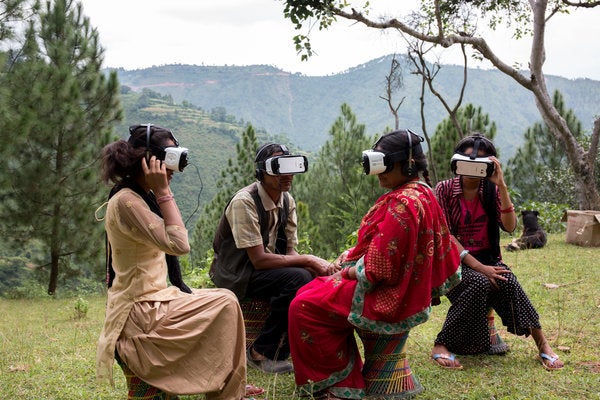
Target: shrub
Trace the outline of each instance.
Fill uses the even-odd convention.
[[[524,210],[536,210],[539,212],[538,221],[541,227],[548,233],[556,233],[565,232],[566,226],[562,220],[564,213],[569,207],[567,204],[558,204],[547,202],[527,201],[517,207],[516,208],[517,215],[520,216],[520,212]],[[522,222],[519,217],[519,222],[522,227]]]

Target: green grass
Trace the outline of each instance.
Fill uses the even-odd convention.
[[[407,345],[408,356],[413,371],[426,389],[417,399],[600,399],[600,248],[586,248],[565,244],[564,233],[551,235],[546,248],[504,254],[506,262],[511,266],[540,314],[542,325],[551,344],[567,365],[562,371],[547,372],[535,359],[536,349],[533,340],[507,334],[505,329],[497,324],[503,338],[512,348],[506,356],[464,356],[460,358],[466,369],[459,371],[447,371],[436,366],[429,358],[432,343],[443,322],[448,306],[447,299],[433,309],[432,320],[412,330]],[[104,296],[86,297],[89,306],[86,318],[76,319],[78,299],[0,300],[0,399],[124,399],[126,392],[124,378],[119,368],[115,366],[116,389],[95,382],[95,345],[104,317]],[[287,400],[296,398],[293,375],[269,376],[249,368],[248,381],[267,388],[269,400]],[[204,396],[183,396],[185,400],[200,399]],[[546,288],[545,284],[565,285],[554,289]]]

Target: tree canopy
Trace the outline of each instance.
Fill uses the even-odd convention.
[[[595,183],[595,161],[598,155],[598,142],[600,138],[600,117],[595,122],[589,146],[587,150],[571,130],[568,124],[554,105],[547,87],[543,68],[546,57],[545,39],[547,26],[558,13],[566,13],[577,7],[593,8],[600,5],[598,1],[584,0],[577,2],[562,0],[515,1],[511,0],[492,1],[488,0],[458,1],[420,0],[418,8],[404,15],[376,17],[369,15],[369,2],[338,0],[285,0],[284,14],[301,32],[305,27],[309,33],[300,33],[294,39],[298,51],[306,58],[314,53],[310,39],[310,30],[316,26],[320,29],[327,29],[339,18],[357,22],[374,29],[398,31],[401,35],[446,48],[456,45],[469,47],[473,52],[473,56],[488,60],[493,66],[533,94],[539,113],[551,132],[563,145],[573,172],[580,208],[600,210],[600,194]],[[513,36],[508,39],[529,37],[532,42],[528,70],[520,70],[509,62],[499,58],[486,40],[478,31],[477,23],[483,21],[493,30],[502,23],[513,28]],[[595,40],[583,36],[580,40]]]
[[[97,256],[102,249],[102,226],[93,220],[94,211],[101,203],[98,174],[100,149],[112,139],[112,126],[121,116],[116,74],[105,75],[100,71],[103,58],[97,32],[83,15],[81,5],[65,0],[50,1],[36,19],[30,20],[23,47],[7,65],[1,80],[9,99],[4,110],[10,117],[0,120],[0,132],[10,132],[15,146],[6,163],[8,173],[2,175],[2,189],[3,205],[0,209],[4,230],[10,229],[12,237],[25,241],[37,239],[47,248],[47,258],[41,261],[42,267],[48,270],[48,294],[55,292],[61,266],[66,270],[75,259],[81,267],[92,259],[97,266]]]
[[[303,219],[299,219],[298,224],[302,232],[309,236],[311,251],[324,258],[334,258],[344,246],[348,236],[357,229],[363,216],[374,202],[383,192],[376,178],[364,176],[360,162],[362,151],[371,147],[374,140],[365,134],[365,126],[358,123],[356,116],[347,104],[342,104],[340,115],[335,121],[329,131],[329,139],[318,152],[307,173],[296,176],[294,183],[294,196],[298,203],[306,206],[306,213]]]

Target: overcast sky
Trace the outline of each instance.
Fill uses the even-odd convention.
[[[395,53],[404,53],[406,49],[403,40],[393,32],[384,33],[342,20],[329,30],[312,34],[312,46],[318,54],[303,63],[296,52],[291,38],[296,34],[290,21],[283,17],[283,4],[280,0],[82,0],[85,15],[89,17],[92,25],[98,29],[101,44],[105,50],[104,67],[122,67],[126,69],[136,69],[173,63],[203,65],[241,65],[268,64],[289,72],[311,75],[327,75],[340,72],[380,56]],[[545,73],[570,78],[590,78],[600,81],[600,8],[555,17],[551,21],[546,39],[547,60],[544,69]],[[525,40],[518,42],[510,40],[510,35],[485,36],[492,48],[501,59],[510,64],[519,63],[526,67],[531,43]],[[370,0],[371,4],[377,8],[376,16],[382,12],[398,16],[397,8],[415,2],[407,0]],[[461,63],[454,50],[445,50],[440,61],[445,64]]]

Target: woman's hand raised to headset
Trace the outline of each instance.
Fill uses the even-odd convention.
[[[498,186],[506,186],[504,179],[503,171],[502,170],[500,161],[495,157],[490,155],[489,159],[494,163],[494,171],[490,178],[489,179],[490,181]]]
[[[153,154],[147,162],[145,157],[142,158],[142,167],[147,188],[153,191],[156,196],[168,195],[170,194],[168,174],[165,164],[159,160]]]

